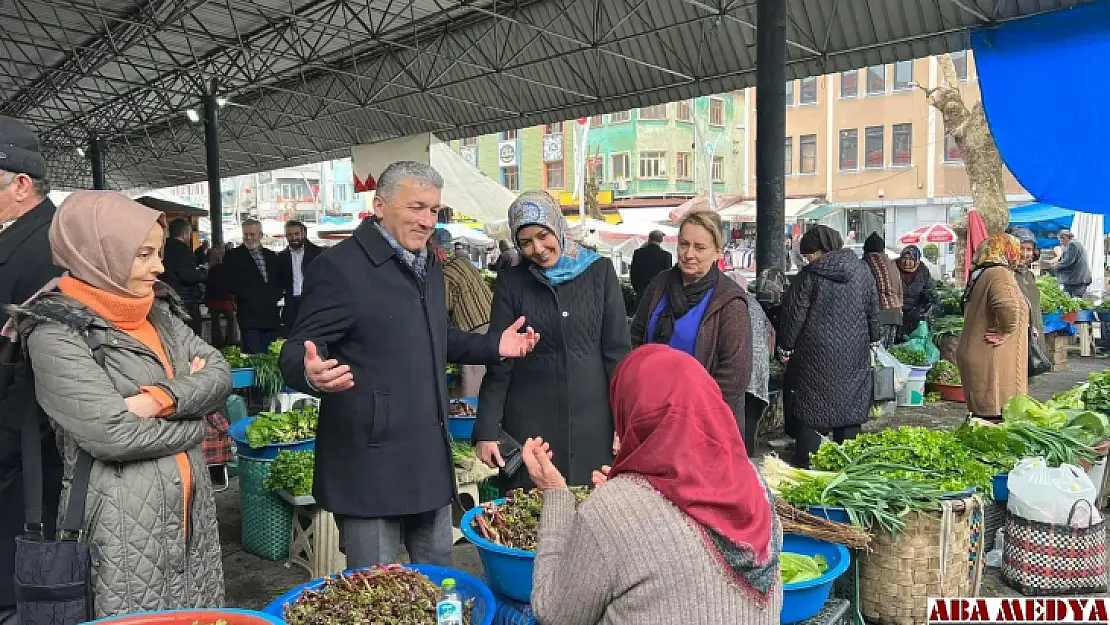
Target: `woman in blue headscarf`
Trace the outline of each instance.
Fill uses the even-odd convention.
[[[510,234],[522,257],[521,264],[500,271],[495,286],[490,332],[500,332],[523,314],[544,339],[530,355],[488,368],[481,387],[477,420],[473,436],[479,456],[493,468],[503,463],[497,442],[502,430],[518,442],[540,436],[551,445],[554,463],[571,485],[589,485],[593,470],[612,463],[616,441],[608,394],[609,382],[618,363],[630,350],[629,328],[622,290],[612,263],[572,240],[557,201],[542,190],[522,193],[509,208]],[[507,488],[532,487],[526,471],[520,470],[500,485]]]

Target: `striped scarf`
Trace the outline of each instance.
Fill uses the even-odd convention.
[[[468,259],[448,258],[443,266],[443,270],[448,314],[452,325],[458,329],[469,332],[489,323],[491,314],[492,294],[480,273]]]
[[[388,242],[402,262],[410,267],[421,281],[425,280],[428,256],[428,252],[426,248],[421,250],[419,254],[415,254],[401,246],[397,241],[380,222],[377,218],[373,218],[372,224],[383,238]]]
[[[895,286],[891,278],[889,268],[890,262],[884,253],[869,253],[865,255],[865,260],[871,272],[875,279],[880,302],[880,309],[885,310],[902,307],[902,302],[895,292]]]

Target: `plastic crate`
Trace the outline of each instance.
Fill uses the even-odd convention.
[[[493,625],[536,625],[536,621],[533,615],[530,604],[518,601],[499,594],[494,594],[497,603],[493,621]]]
[[[494,483],[493,479],[478,483],[479,503],[482,503],[495,500],[501,498],[500,488]]]
[[[242,544],[245,551],[264,559],[272,561],[284,560],[289,556],[292,527],[293,506],[284,500],[276,493],[267,490],[261,486],[270,473],[271,460],[239,456],[240,490],[240,506],[242,518]]]

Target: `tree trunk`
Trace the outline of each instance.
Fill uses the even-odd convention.
[[[941,84],[925,91],[932,104],[941,114],[946,135],[951,135],[961,151],[970,183],[974,206],[982,218],[989,234],[997,234],[1005,231],[1009,223],[1009,211],[1005,190],[1005,170],[999,151],[991,133],[981,101],[969,110],[964,101],[959,86],[959,82],[951,57],[942,54],[938,59],[942,77]],[[952,225],[957,234],[957,280],[962,282],[966,240],[967,223],[965,218]]]

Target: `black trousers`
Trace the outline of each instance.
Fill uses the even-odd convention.
[[[823,442],[822,437],[830,438],[838,443],[855,438],[861,431],[860,425],[839,427],[822,430],[818,430],[799,425],[796,428],[795,442],[795,453],[794,466],[805,469],[810,468],[810,454],[815,453]]]
[[[200,309],[200,303],[188,303],[184,306],[190,317],[190,320],[187,324],[194,332],[198,337],[203,337],[203,320]]]

